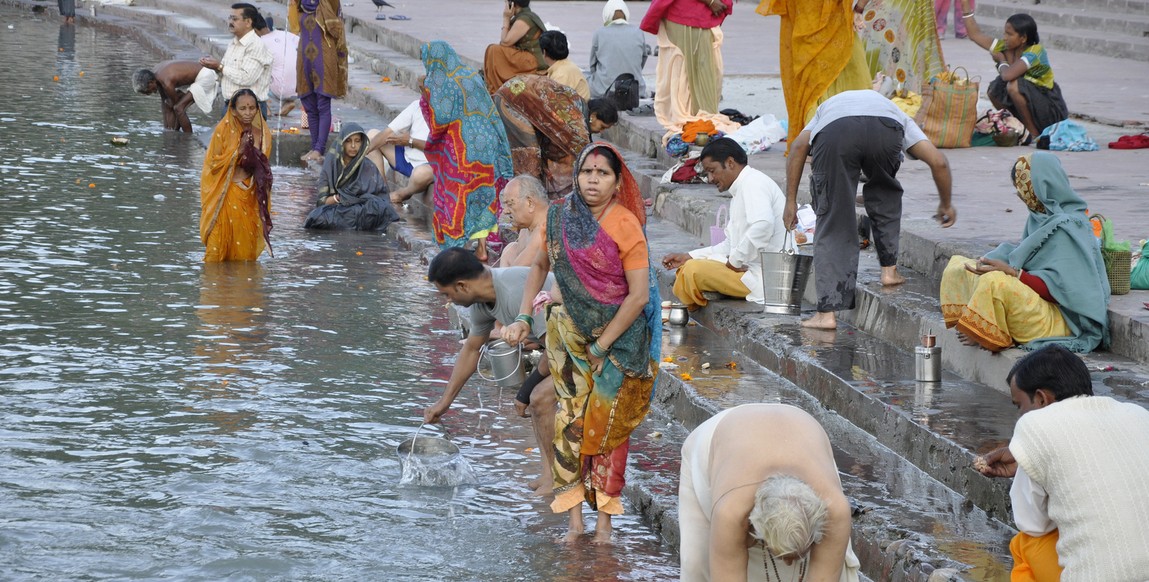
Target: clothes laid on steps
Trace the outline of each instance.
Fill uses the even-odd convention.
[[[1138,134],[1134,135],[1128,135],[1120,136],[1116,141],[1108,143],[1108,147],[1112,149],[1138,149],[1149,148],[1149,134]]]

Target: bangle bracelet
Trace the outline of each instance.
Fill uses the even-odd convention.
[[[515,318],[515,322],[522,322],[527,324],[529,328],[533,328],[534,322],[533,317],[528,314],[520,314]]]
[[[603,358],[607,355],[607,350],[604,350],[598,343],[597,339],[589,346],[589,354],[597,358]]]
[[[972,12],[970,13],[961,15],[963,19],[968,18],[972,18],[974,17],[974,13]]]

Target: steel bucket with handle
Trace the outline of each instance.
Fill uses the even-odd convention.
[[[794,238],[793,231],[787,231],[782,250],[777,252],[763,251],[759,253],[762,266],[763,288],[765,312],[775,314],[800,315],[802,298],[812,266],[812,256],[799,254]]]

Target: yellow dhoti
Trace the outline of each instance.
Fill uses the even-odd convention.
[[[723,262],[707,259],[690,259],[677,270],[673,289],[674,295],[690,309],[705,306],[708,302],[702,292],[716,292],[727,296],[745,298],[751,292],[741,280],[744,273],[730,269]]]
[[[1058,562],[1058,555],[1056,551],[1056,544],[1059,538],[1059,530],[1055,530],[1045,535],[1036,537],[1023,533],[1019,533],[1011,540],[1010,547],[1011,553],[1014,560],[1014,566],[1011,572],[1011,582],[1055,582],[1061,579],[1062,569]]]

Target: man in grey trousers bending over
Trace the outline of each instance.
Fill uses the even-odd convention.
[[[863,190],[863,202],[872,224],[873,237],[881,268],[881,283],[890,287],[906,281],[896,270],[903,190],[896,177],[904,153],[929,165],[938,192],[939,204],[935,219],[945,228],[956,222],[956,212],[951,203],[951,174],[946,157],[932,145],[918,126],[889,99],[870,89],[838,93],[820,105],[811,120],[792,144],[787,165],[787,199],[782,219],[790,230],[796,223],[797,195],[807,155],[812,155],[811,194],[817,221],[814,239],[814,266],[818,313],[800,324],[806,328],[836,329],[836,311],[854,308],[859,247],[855,202],[860,172],[868,177]]]

